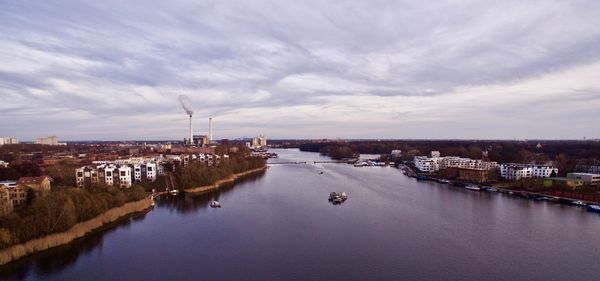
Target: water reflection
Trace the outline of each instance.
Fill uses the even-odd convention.
[[[142,221],[146,216],[147,212],[130,215],[122,219],[106,225],[93,233],[76,240],[71,243],[28,256],[9,264],[0,267],[2,280],[23,280],[33,275],[37,275],[46,276],[56,272],[60,272],[72,265],[78,260],[80,256],[88,254],[98,248],[102,248],[104,237],[118,229],[130,227],[132,223]]]
[[[174,196],[170,195],[162,196],[156,199],[156,205],[161,208],[165,208],[169,210],[175,211],[178,213],[183,214],[195,212],[209,207],[211,201],[220,201],[221,196],[229,193],[234,190],[234,187],[239,184],[246,183],[251,183],[259,181],[265,175],[265,171],[260,172],[244,177],[237,180],[233,183],[224,185],[213,191],[195,195],[191,194],[187,194]]]
[[[147,213],[141,213],[132,215],[107,225],[95,232],[66,245],[54,248],[46,251],[31,255],[9,264],[0,267],[0,276],[2,280],[23,280],[35,276],[49,276],[55,273],[60,272],[76,263],[79,258],[103,247],[103,241],[106,236],[120,229],[127,229],[133,224],[143,221],[146,217]],[[189,213],[208,208],[211,201],[216,200],[218,201],[221,196],[233,191],[236,184],[243,183],[250,183],[258,181],[264,176],[265,172],[261,172],[238,179],[235,183],[224,185],[217,190],[197,195],[188,195],[190,194],[176,196],[166,195],[156,199],[156,207],[170,209],[182,214]]]

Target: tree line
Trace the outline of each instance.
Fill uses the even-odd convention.
[[[266,160],[260,157],[252,157],[239,153],[237,154],[230,154],[229,159],[222,159],[212,165],[199,161],[191,161],[186,165],[178,165],[175,167],[174,178],[177,187],[181,189],[185,189],[214,184],[217,180],[225,179],[236,173],[240,173],[246,171],[263,167],[266,165]]]
[[[4,248],[54,233],[65,231],[77,223],[91,219],[113,208],[122,206],[126,203],[140,200],[148,196],[141,186],[135,186],[129,189],[124,189],[100,184],[88,189],[70,188],[58,188],[33,195],[30,203],[23,208],[4,216],[0,217],[0,248]]]
[[[367,140],[363,141],[331,141],[294,143],[302,151],[319,152],[324,155],[333,157],[347,156],[358,153],[365,154],[388,154],[393,150],[402,150],[403,160],[411,161],[414,156],[427,155],[434,150],[440,151],[442,156],[455,156],[494,161],[501,163],[521,163],[544,164],[552,161],[558,163],[559,173],[573,171],[577,163],[583,163],[600,165],[600,142],[596,141],[536,141],[474,140],[398,140],[382,141]]]

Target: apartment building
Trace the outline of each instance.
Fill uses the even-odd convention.
[[[500,173],[501,177],[505,179],[512,180],[518,180],[524,178],[546,178],[558,175],[558,169],[552,166],[540,165],[527,164],[509,163],[499,164]]]
[[[19,142],[16,138],[12,137],[0,137],[0,145],[18,144],[19,144]]]
[[[419,171],[428,173],[450,168],[456,168],[478,170],[489,170],[494,169],[498,166],[496,162],[490,162],[486,161],[467,158],[464,158],[453,156],[440,157],[439,151],[431,151],[431,157],[421,156],[416,156],[413,161],[414,164]]]

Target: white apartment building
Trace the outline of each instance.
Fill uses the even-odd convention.
[[[425,156],[415,156],[413,162],[415,166],[419,171],[429,173],[434,172],[439,170],[439,166],[440,158],[441,157],[429,158]]]
[[[44,137],[38,138],[35,142],[35,144],[49,145],[53,145],[54,146],[59,145],[57,136],[47,136],[49,137]]]
[[[0,137],[0,145],[18,144],[19,144],[19,142],[16,138],[12,137]]]
[[[551,166],[541,165],[523,164],[513,163],[499,164],[500,173],[501,177],[505,179],[512,180],[518,180],[524,178],[545,178],[550,177],[558,174],[558,168],[557,168]]]
[[[418,170],[422,172],[435,172],[439,170],[453,167],[458,168],[480,170],[489,170],[494,169],[498,166],[496,162],[491,162],[453,156],[440,157],[439,151],[432,151],[431,153],[432,157],[420,156],[416,156],[413,161]]]
[[[123,165],[118,168],[119,181],[118,183],[120,188],[127,188],[131,187],[132,183],[131,167]]]
[[[489,170],[493,169],[497,167],[497,162],[491,162],[467,158],[464,158],[452,156],[444,157],[440,160],[440,169],[444,169],[452,167],[468,169],[483,170]]]

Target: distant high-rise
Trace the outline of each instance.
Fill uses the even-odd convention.
[[[211,144],[212,142],[212,117],[209,117],[209,125],[208,140],[208,144]]]
[[[44,137],[38,138],[35,142],[35,144],[50,145],[56,146],[61,144],[58,142],[58,137],[56,136],[47,136],[49,137]]]
[[[0,137],[0,145],[16,144],[20,143],[19,142],[16,138],[12,137]]]

